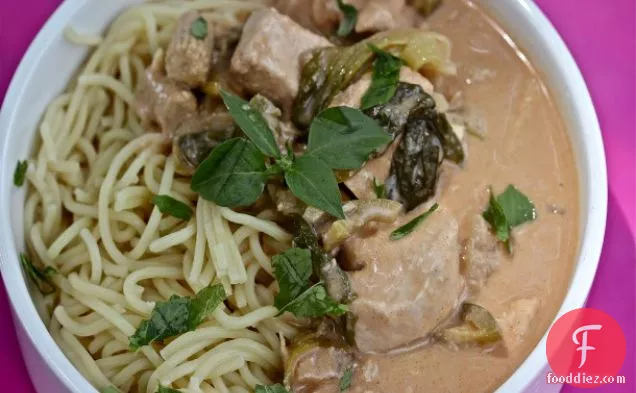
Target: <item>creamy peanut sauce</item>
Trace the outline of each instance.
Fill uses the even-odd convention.
[[[488,309],[503,325],[512,320],[514,326],[504,326],[504,337],[508,351],[507,356],[487,353],[479,349],[453,349],[441,344],[432,344],[410,352],[393,355],[373,355],[366,358],[356,373],[351,391],[416,393],[427,392],[492,392],[507,379],[536,345],[554,317],[566,292],[577,253],[579,233],[579,216],[578,181],[573,154],[562,119],[538,73],[523,60],[525,56],[506,39],[502,29],[475,3],[463,0],[446,0],[441,8],[426,20],[431,29],[448,36],[453,43],[453,59],[458,66],[458,75],[469,117],[480,120],[485,134],[484,142],[468,135],[468,153],[464,168],[455,172],[445,185],[438,203],[453,213],[460,225],[460,239],[467,228],[467,223],[486,206],[489,185],[499,194],[508,184],[513,184],[531,198],[537,207],[538,220],[514,229],[515,243],[514,258],[504,257],[498,270],[491,276],[474,301]],[[511,307],[531,307],[538,304],[535,313],[511,319]]]

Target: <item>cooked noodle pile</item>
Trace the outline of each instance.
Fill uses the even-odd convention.
[[[69,28],[67,36],[72,42],[96,46],[94,51],[69,89],[50,104],[39,128],[38,147],[26,173],[30,185],[25,210],[25,227],[29,253],[37,264],[54,267],[58,272],[53,279],[59,290],[51,295],[34,294],[39,311],[59,346],[85,377],[99,389],[114,385],[123,392],[155,393],[160,383],[187,392],[251,392],[256,384],[270,384],[282,367],[280,339],[293,337],[297,329],[276,317],[277,309],[273,306],[274,288],[256,283],[255,278],[261,270],[271,274],[270,254],[288,248],[292,237],[272,220],[272,212],[264,210],[257,217],[233,211],[202,200],[190,190],[189,179],[175,175],[175,163],[169,153],[169,141],[159,133],[145,133],[133,108],[135,83],[140,80],[155,51],[167,48],[179,15],[189,9],[207,9],[225,23],[239,23],[240,16],[261,5],[255,1],[205,0],[201,1],[146,4],[129,9],[115,20],[105,37],[81,35]],[[174,295],[189,296],[214,283],[222,283],[228,296],[227,305],[220,306],[196,331],[132,352],[128,340],[142,320],[147,319],[156,302],[166,300]],[[163,214],[150,201],[155,194],[169,195],[192,206],[195,212],[189,223]]]

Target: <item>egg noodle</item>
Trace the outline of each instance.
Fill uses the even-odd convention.
[[[203,0],[147,3],[126,9],[112,24],[105,36],[81,34],[69,27],[65,34],[72,43],[96,47],[66,92],[50,103],[39,127],[38,145],[27,172],[29,190],[25,208],[25,224],[28,252],[36,264],[54,267],[58,273],[52,278],[59,290],[51,295],[34,294],[39,311],[56,342],[77,368],[98,390],[113,386],[124,392],[155,393],[160,384],[187,392],[243,393],[253,391],[256,384],[266,385],[282,370],[281,341],[295,336],[296,328],[275,315],[274,288],[257,283],[256,276],[262,271],[272,274],[269,254],[289,248],[292,236],[272,221],[273,213],[266,210],[254,217],[201,200],[190,188],[189,178],[177,176],[167,137],[159,133],[145,132],[133,108],[135,84],[142,78],[155,53],[168,47],[179,16],[190,8],[204,10],[221,22],[238,24],[248,12],[262,5],[258,2],[233,0]],[[156,302],[168,300],[173,295],[194,296],[199,290],[220,282],[228,295],[227,305],[221,305],[196,330],[133,352],[129,347],[129,338],[143,320],[148,318]],[[151,202],[153,195],[169,195],[195,208],[189,223],[161,213]]]

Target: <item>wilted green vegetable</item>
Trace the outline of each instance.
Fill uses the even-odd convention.
[[[295,124],[302,128],[306,128],[315,116],[328,105],[337,93],[344,90],[359,77],[369,70],[374,54],[369,48],[370,44],[384,51],[395,53],[412,69],[445,74],[455,72],[455,68],[450,59],[450,43],[447,38],[436,33],[423,31],[416,29],[406,29],[404,30],[393,30],[377,34],[367,39],[348,47],[332,47],[317,50],[303,69],[298,94],[294,103],[293,118]]]
[[[435,100],[423,90],[421,86],[409,83],[399,82],[394,95],[389,101],[383,104],[374,106],[363,111],[384,128],[384,130],[395,137],[403,132],[410,115],[416,107],[431,110],[435,108]]]
[[[56,287],[51,278],[51,277],[57,273],[56,269],[50,266],[41,269],[35,266],[27,254],[23,253],[20,253],[19,258],[24,271],[27,276],[43,295],[47,295],[56,292]]]
[[[161,212],[183,220],[190,220],[193,213],[192,208],[188,205],[168,195],[157,195],[152,198],[152,203],[158,207]]]
[[[441,334],[442,338],[447,341],[456,344],[477,344],[482,345],[494,343],[502,339],[501,332],[494,317],[484,308],[475,304],[469,303],[463,303],[461,317],[462,323],[461,325],[445,329]]]
[[[429,216],[438,209],[438,204],[436,203],[424,213],[418,216],[404,225],[392,232],[390,236],[391,240],[399,240],[407,236],[411,233]]]

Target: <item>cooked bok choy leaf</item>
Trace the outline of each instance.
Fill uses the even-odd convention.
[[[451,44],[447,38],[439,34],[431,32],[426,32],[416,29],[404,29],[380,33],[349,47],[332,47],[317,50],[303,68],[298,94],[294,103],[293,118],[295,124],[302,128],[306,128],[317,114],[329,105],[334,96],[339,92],[344,90],[359,77],[369,70],[374,54],[369,48],[370,43],[381,50],[397,54],[408,66],[417,71],[436,73],[451,74],[455,73],[455,68],[450,59]]]
[[[494,343],[502,339],[501,332],[494,317],[484,308],[472,303],[464,303],[462,306],[461,316],[462,324],[445,329],[441,334],[442,338],[448,342],[456,344],[477,344],[482,345]]]

